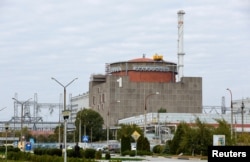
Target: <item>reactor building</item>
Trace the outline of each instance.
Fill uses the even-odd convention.
[[[114,125],[118,124],[118,120],[146,113],[155,112],[164,110],[169,113],[202,113],[202,77],[181,77],[181,81],[176,81],[177,69],[178,69],[177,64],[163,60],[163,56],[155,54],[152,59],[150,58],[146,58],[144,54],[143,57],[121,62],[115,62],[106,65],[106,74],[102,75],[92,75],[89,84],[89,106],[94,110],[101,114],[106,124],[113,126]]]
[[[178,19],[178,64],[164,60],[162,55],[155,54],[152,58],[148,58],[144,55],[140,58],[139,58],[106,64],[106,74],[92,75],[89,84],[89,106],[94,110],[100,113],[104,120],[106,126],[113,126],[117,124],[119,120],[148,113],[154,113],[159,111],[163,111],[169,113],[202,113],[202,77],[183,77],[183,66],[184,68],[183,59],[185,54],[183,50],[183,40],[184,10],[177,11]]]

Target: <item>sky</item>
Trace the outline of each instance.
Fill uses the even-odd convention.
[[[191,77],[202,77],[203,85],[203,106],[220,106],[222,97],[225,97],[226,106],[230,105],[230,93],[225,89],[229,88],[232,92],[233,99],[240,99],[250,97],[250,29],[250,0],[185,0],[95,0],[7,0],[0,0],[0,7],[0,109],[0,121],[10,120],[14,113],[14,97],[21,101],[25,101],[37,94],[39,103],[58,103],[64,88],[50,78],[53,77],[65,85],[77,77],[75,81],[67,87],[67,95],[77,96],[88,91],[91,74],[105,74],[105,64],[120,61],[125,61],[141,57],[144,53],[149,59],[156,53],[164,56],[164,60],[177,63],[177,41],[178,37],[177,18],[177,13],[180,9],[185,11],[184,20],[184,76]],[[39,114],[49,119],[48,111]]]

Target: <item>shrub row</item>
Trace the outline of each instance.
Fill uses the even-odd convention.
[[[154,146],[152,151],[154,152],[152,153],[158,153],[158,154],[163,152],[165,147],[164,145],[157,145],[155,146]]]
[[[39,155],[48,155],[55,156],[53,155],[58,156],[62,156],[62,150],[60,149],[55,148],[51,149],[36,148],[35,150],[34,148],[34,154]]]
[[[18,152],[21,150],[19,148],[15,148],[12,146],[7,146],[7,150],[11,152]],[[0,146],[0,152],[5,152],[6,148],[5,146]]]
[[[76,157],[80,158],[93,159],[101,159],[102,157],[102,153],[101,151],[97,151],[94,149],[85,149],[87,150],[80,149],[80,152],[78,153],[73,150],[67,150],[67,157],[72,157],[76,158]],[[34,149],[34,154],[37,155],[43,155],[58,156],[62,156],[62,150],[58,149],[54,148],[56,149],[35,148],[37,149]],[[110,159],[110,154],[108,153],[107,152],[105,158],[108,159]]]
[[[137,152],[134,150],[132,151],[126,151],[122,152],[122,156],[127,156],[125,155],[134,156],[137,154],[139,156],[148,155],[152,155],[152,152],[139,150]]]
[[[37,155],[25,152],[9,152],[8,155],[8,160],[17,160],[22,161],[39,162],[46,162],[48,161],[59,162],[63,161],[63,157],[47,155]],[[68,157],[67,160],[69,162],[96,162],[96,161],[92,159],[76,158],[72,158]]]

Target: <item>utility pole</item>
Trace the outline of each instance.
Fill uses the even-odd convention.
[[[64,153],[64,162],[67,162],[67,152],[66,148],[67,144],[67,121],[69,117],[70,112],[68,111],[70,110],[66,110],[66,87],[67,87],[76,80],[79,78],[76,78],[74,79],[65,86],[56,79],[52,77],[51,79],[55,81],[64,88],[64,109],[62,113],[63,113],[64,121],[64,150],[65,148]]]
[[[29,103],[29,100],[33,99],[31,98],[30,98],[24,102],[22,102],[16,99],[17,98],[11,98],[14,100],[18,103],[21,104],[21,135],[20,139],[21,143],[21,150],[24,151],[25,149],[24,150],[25,145],[23,139],[23,112],[24,106],[28,101]]]
[[[230,97],[231,103],[230,101],[231,113],[231,140],[233,137],[233,106],[232,97],[232,93],[230,89],[229,88],[225,89],[228,90],[230,93]]]
[[[244,131],[244,110],[245,106],[243,100],[242,101],[241,109],[242,119],[242,134]]]

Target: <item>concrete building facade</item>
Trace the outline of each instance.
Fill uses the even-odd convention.
[[[80,94],[77,96],[72,97],[71,100],[71,122],[75,122],[76,118],[77,112],[84,109],[85,108],[89,108],[89,95],[87,91],[86,93]]]
[[[112,126],[118,124],[118,120],[125,118],[134,116],[145,113],[156,112],[160,109],[164,109],[170,113],[202,113],[202,77],[182,77],[180,82],[176,82],[175,77],[177,73],[176,70],[177,68],[175,63],[165,61],[155,55],[153,59],[142,57],[142,58],[121,62],[112,63],[106,66],[106,75],[93,75],[89,83],[89,106],[94,110],[100,113],[104,119],[105,125],[109,125]],[[156,93],[160,93],[157,96]]]

